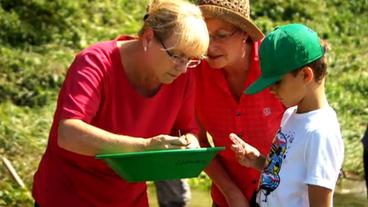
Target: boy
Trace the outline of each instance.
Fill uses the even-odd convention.
[[[238,138],[234,133],[229,136],[234,143],[232,147],[240,164],[262,170],[261,179],[256,201],[259,206],[293,206],[297,207],[310,206],[318,206],[331,207],[332,203],[333,192],[343,160],[344,148],[339,125],[335,111],[329,106],[325,93],[326,57],[324,57],[326,45],[322,46],[320,40],[315,32],[302,24],[291,24],[278,27],[265,38],[260,47],[260,61],[262,73],[261,77],[246,90],[245,94],[254,94],[268,87],[288,108],[283,117],[280,129],[276,135],[270,152],[267,159],[256,149]]]

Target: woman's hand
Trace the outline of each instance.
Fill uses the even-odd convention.
[[[197,138],[192,134],[188,133],[189,134],[186,134],[180,137],[180,139],[184,139],[187,143],[188,144],[186,148],[191,149],[200,148],[199,142]]]
[[[183,137],[185,136],[180,137],[165,135],[159,135],[154,137],[146,139],[145,138],[146,143],[145,144],[145,150],[150,150],[169,149],[185,149],[189,145],[188,141]]]
[[[145,144],[145,150],[149,150],[170,149],[187,149],[200,148],[199,143],[196,137],[192,134],[188,133],[179,137],[166,135],[159,135],[151,138],[145,139],[146,143]]]

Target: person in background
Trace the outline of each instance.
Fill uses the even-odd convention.
[[[364,134],[362,139],[363,149],[363,161],[364,165],[365,181],[366,185],[367,197],[368,199],[368,123]]]
[[[33,194],[37,206],[46,207],[84,206],[135,207],[148,206],[147,187],[145,182],[129,183],[115,173],[103,161],[95,159],[95,154],[128,152],[161,149],[185,148],[199,146],[195,136],[199,132],[194,115],[194,78],[191,72],[186,73],[188,68],[195,67],[207,51],[209,40],[207,29],[199,8],[189,2],[178,0],[151,0],[139,37],[121,36],[115,40],[100,42],[89,47],[77,54],[68,71],[59,95],[56,109],[47,147],[34,177]],[[178,137],[178,129],[182,135]]]
[[[158,203],[160,207],[183,207],[188,206],[189,203],[191,198],[191,194],[190,187],[187,181],[187,179],[179,179],[177,180],[158,181],[154,182],[156,188],[156,192]]]
[[[302,24],[289,24],[277,27],[264,38],[259,51],[262,74],[259,79],[246,89],[245,93],[254,94],[268,88],[289,108],[285,111],[280,129],[274,139],[271,151],[267,158],[255,147],[232,134],[230,136],[234,143],[232,147],[240,164],[262,171],[261,180],[257,197],[258,206],[301,207],[317,206],[322,207],[333,207],[333,194],[340,170],[342,166],[344,155],[344,146],[336,113],[329,105],[325,92],[325,82],[327,71],[327,60],[326,55],[327,43],[320,40],[316,32]]]
[[[202,11],[209,31],[210,43],[206,61],[202,61],[195,71],[196,79],[196,115],[201,128],[199,139],[203,147],[210,146],[207,135],[211,135],[215,146],[226,146],[225,150],[218,155],[205,170],[213,182],[211,192],[213,206],[226,207],[242,207],[249,206],[249,202],[255,194],[258,185],[260,173],[256,170],[239,165],[230,148],[232,143],[228,137],[230,133],[234,132],[245,141],[259,148],[262,153],[267,154],[271,146],[273,137],[280,125],[280,121],[285,108],[276,97],[267,90],[255,95],[247,95],[243,94],[244,89],[260,76],[258,53],[259,44],[264,35],[250,18],[250,6],[248,0],[199,0],[197,3]]]

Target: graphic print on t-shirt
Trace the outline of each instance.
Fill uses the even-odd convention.
[[[259,190],[260,191],[259,193],[264,195],[264,200],[261,201],[263,202],[267,202],[267,196],[277,188],[280,182],[280,179],[279,174],[283,160],[284,159],[286,155],[287,145],[287,139],[285,135],[279,130],[275,138],[267,161],[267,165],[264,169],[261,176],[261,182]]]

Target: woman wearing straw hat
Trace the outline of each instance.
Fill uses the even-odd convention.
[[[247,142],[257,146],[264,153],[268,153],[275,133],[279,126],[284,109],[282,105],[268,90],[253,96],[243,94],[244,89],[260,75],[258,56],[258,48],[260,41],[264,36],[257,26],[250,19],[249,0],[199,0],[198,4],[205,18],[210,37],[210,45],[207,53],[208,57],[207,61],[203,61],[196,71],[197,85],[196,109],[197,117],[202,129],[200,137],[201,146],[210,146],[206,135],[211,134],[215,146],[225,146],[226,150],[220,153],[214,161],[206,168],[206,172],[213,181],[211,193],[214,206],[242,206],[248,206],[257,188],[259,180],[259,171],[240,166],[230,148],[231,144],[229,135],[232,131]]]

